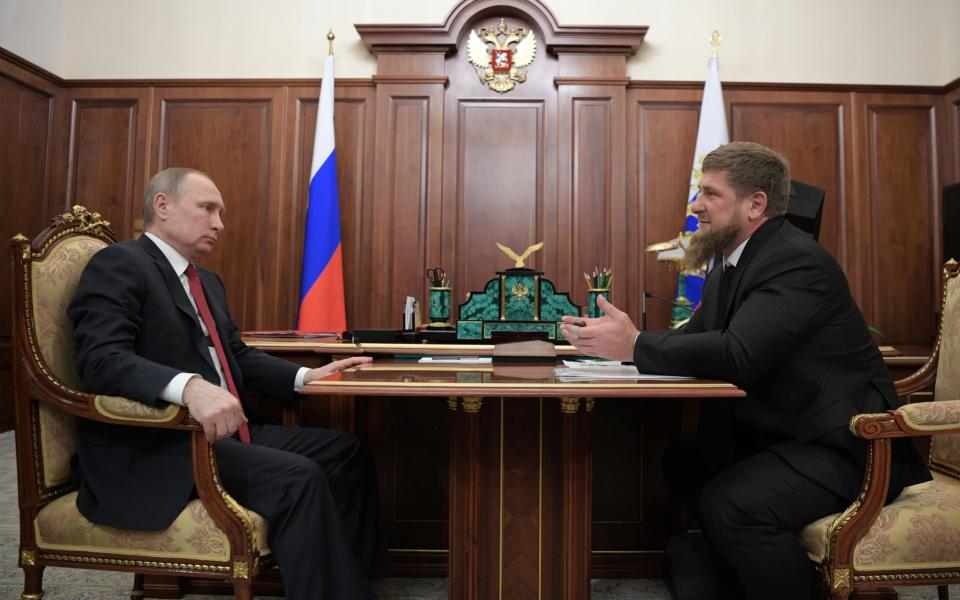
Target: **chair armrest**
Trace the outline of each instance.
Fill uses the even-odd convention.
[[[154,407],[123,397],[90,394],[77,391],[50,380],[34,379],[28,383],[28,394],[31,399],[47,402],[59,410],[73,414],[82,418],[108,423],[146,427],[202,431],[202,426],[191,417],[187,408],[173,404],[160,408]]]
[[[960,400],[921,402],[905,405],[885,413],[856,415],[851,419],[850,429],[856,436],[866,439],[878,439],[904,437],[928,436],[936,434],[960,433]]]
[[[960,400],[939,400],[930,402],[921,402],[904,405],[893,413],[902,416],[905,431],[906,429],[913,435],[929,435],[947,433],[960,433]]]
[[[848,566],[852,564],[853,551],[858,541],[864,536],[884,505],[889,489],[892,456],[891,439],[896,438],[924,436],[945,433],[960,433],[960,400],[913,403],[884,413],[855,415],[850,421],[850,430],[857,436],[870,441],[863,482],[858,496],[830,528],[828,553],[834,555],[833,566]]]
[[[123,397],[102,395],[95,395],[93,402],[94,409],[101,415],[111,420],[124,421],[137,421],[143,423],[168,423],[176,420],[182,407],[174,404],[170,404],[162,408],[156,408]]]

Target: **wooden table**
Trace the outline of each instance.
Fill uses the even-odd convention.
[[[630,381],[564,382],[554,378],[554,364],[513,363],[506,365],[426,365],[410,360],[378,359],[371,365],[342,372],[306,386],[302,393],[335,396],[409,396],[445,399],[449,412],[449,598],[459,600],[484,600],[497,598],[582,600],[590,596],[591,502],[591,413],[595,403],[605,398],[707,398],[744,396],[742,391],[725,382],[696,380],[640,382]]]

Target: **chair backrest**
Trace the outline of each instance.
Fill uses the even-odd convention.
[[[73,328],[66,311],[86,264],[96,252],[115,241],[109,222],[103,221],[98,213],[91,213],[81,206],[75,206],[72,211],[58,217],[30,243],[23,241],[20,256],[14,255],[13,288],[21,301],[14,302],[16,323],[21,324],[22,338],[16,349],[27,381],[42,378],[52,388],[75,394],[82,388],[75,369],[75,349],[73,339]],[[18,423],[29,423],[30,431],[18,432],[18,436],[29,435],[33,440],[33,456],[31,461],[40,472],[37,481],[42,487],[38,496],[43,498],[58,488],[71,486],[70,460],[76,448],[76,416],[57,408],[55,404],[30,397],[25,388],[15,394],[16,410],[26,412],[27,419],[18,419]]]
[[[944,267],[944,295],[939,338],[939,353],[934,394],[935,401],[960,400],[960,264],[951,259]],[[960,434],[943,434],[931,436],[930,467],[940,471],[960,478]]]

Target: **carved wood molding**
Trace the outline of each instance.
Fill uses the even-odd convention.
[[[626,77],[554,77],[554,85],[558,87],[565,85],[585,85],[608,86],[614,86],[623,87],[628,86],[632,81]]]
[[[408,52],[454,52],[464,27],[476,20],[488,17],[511,16],[530,21],[540,30],[547,52],[606,52],[631,56],[635,54],[647,31],[648,26],[560,26],[550,9],[537,0],[463,0],[449,14],[442,25],[355,24],[363,42],[372,53],[395,52],[400,48]]]
[[[375,84],[438,84],[446,86],[450,80],[447,76],[432,76],[428,75],[422,76],[390,75],[374,75],[371,81]]]

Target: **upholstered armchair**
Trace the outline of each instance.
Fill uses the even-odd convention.
[[[808,553],[818,564],[831,599],[845,599],[854,591],[892,586],[937,585],[940,599],[948,598],[948,583],[960,583],[960,265],[952,259],[945,266],[943,276],[943,309],[936,345],[928,361],[914,374],[896,382],[899,395],[906,396],[934,384],[934,401],[909,404],[883,414],[865,414],[854,416],[850,425],[852,432],[870,442],[867,470],[859,497],[843,513],[824,517],[804,529],[801,536]],[[892,504],[883,507],[889,481],[892,438],[930,436],[929,466],[934,475],[933,481],[906,488]]]
[[[189,417],[187,410],[173,404],[159,410],[127,399],[82,393],[75,367],[71,323],[65,312],[85,265],[93,254],[115,240],[108,222],[76,205],[71,212],[61,215],[32,241],[19,234],[12,241],[12,259],[14,395],[20,524],[19,564],[26,576],[21,600],[38,600],[42,595],[42,575],[46,566],[115,570],[135,573],[132,598],[141,598],[144,574],[167,574],[221,579],[233,583],[236,598],[252,599],[252,579],[268,557],[265,520],[236,503],[221,487],[212,450],[199,425]],[[151,532],[121,530],[90,523],[78,512],[69,464],[76,445],[76,423],[81,418],[132,426],[182,429],[192,434],[194,479],[199,498],[191,501],[167,530]]]

